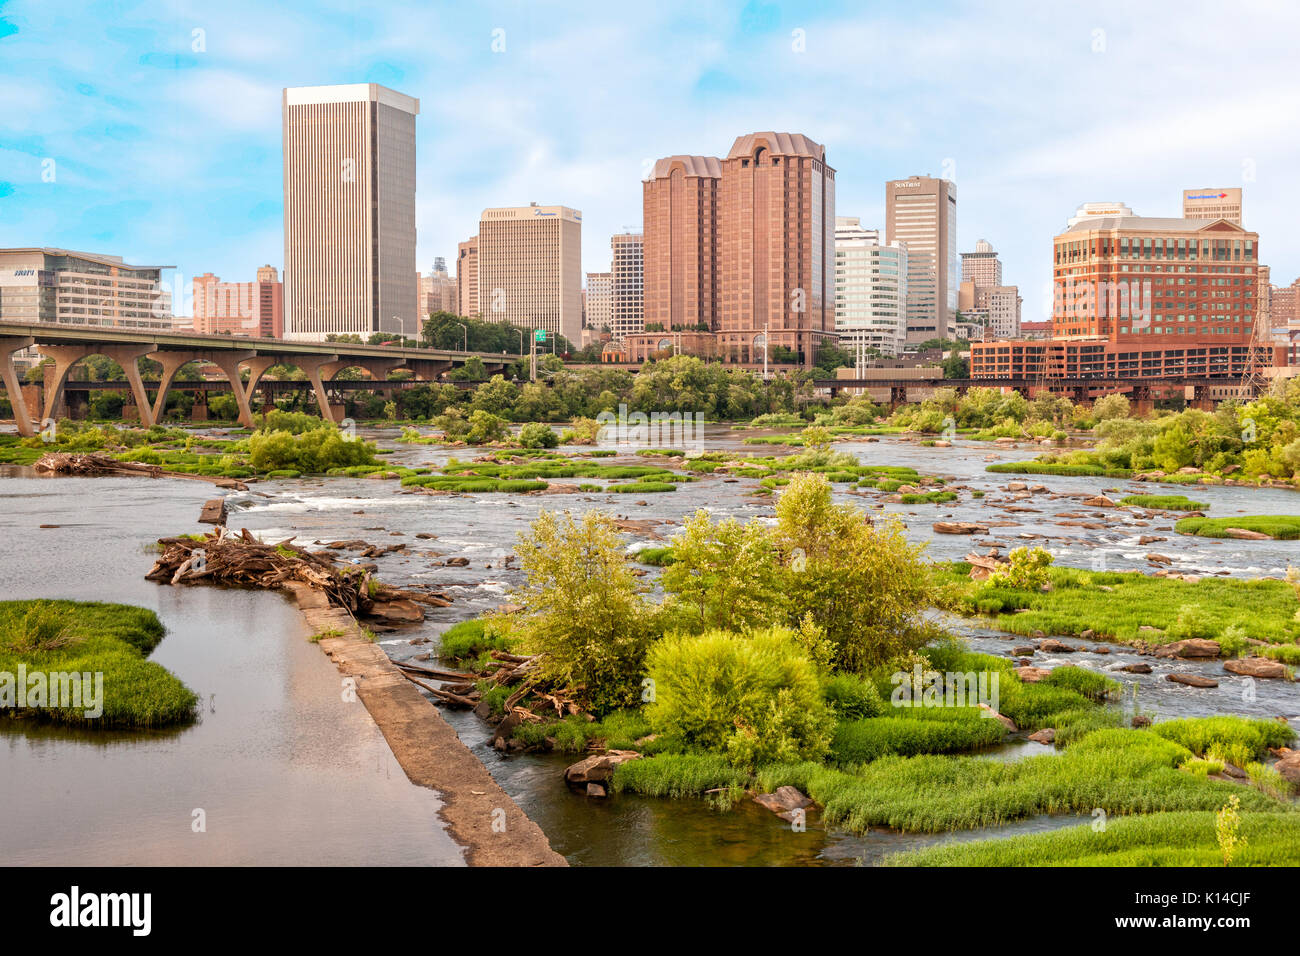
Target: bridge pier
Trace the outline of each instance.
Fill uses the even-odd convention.
[[[33,437],[36,433],[17,372],[13,362],[13,354],[34,344],[34,338],[30,336],[0,336],[0,376],[13,409],[13,414],[19,435],[25,437]]]
[[[97,354],[103,355],[113,360],[123,369],[140,415],[141,424],[147,428],[154,424],[152,409],[138,367],[138,359],[146,356],[154,350],[152,346],[140,345],[108,345],[100,344],[78,345],[48,345],[42,344],[37,346],[43,355],[54,359],[53,374],[48,377],[45,398],[44,419],[51,419],[59,402],[62,398],[67,377],[71,367],[84,358]]]
[[[408,359],[404,366],[412,370],[415,380],[434,382],[438,381],[442,375],[453,367],[453,362],[430,359]]]

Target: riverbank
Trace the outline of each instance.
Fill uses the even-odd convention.
[[[442,799],[441,817],[447,822],[451,837],[466,847],[466,862],[476,866],[566,866],[566,860],[551,848],[544,833],[515,804],[432,705],[345,611],[330,607],[324,594],[300,584],[289,587],[304,617],[315,634],[331,633],[317,642],[345,678],[344,694],[353,689],[383,734],[400,766],[412,783],[436,790]]]

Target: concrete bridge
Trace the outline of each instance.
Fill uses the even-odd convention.
[[[123,368],[143,425],[152,426],[162,415],[177,372],[185,365],[200,360],[221,369],[239,406],[239,421],[247,427],[256,427],[249,401],[267,369],[280,363],[300,368],[306,374],[324,418],[333,419],[326,388],[341,370],[360,367],[377,383],[385,380],[388,372],[399,368],[411,370],[413,380],[431,382],[475,356],[482,361],[489,375],[502,370],[518,357],[499,354],[330,342],[291,342],[286,340],[49,323],[27,324],[0,321],[0,369],[20,435],[36,435],[37,424],[28,408],[13,360],[14,352],[33,346],[55,362],[47,371],[41,419],[51,419],[62,398],[70,368],[91,355],[105,355]],[[162,365],[161,379],[155,383],[142,380],[137,360],[148,358]],[[156,390],[154,400],[149,399],[148,390]]]

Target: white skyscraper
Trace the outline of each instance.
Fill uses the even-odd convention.
[[[837,217],[835,236],[835,327],[840,336],[841,347],[860,357],[866,348],[873,348],[887,356],[896,356],[902,351],[907,339],[907,288],[908,252],[902,243],[881,244],[878,230],[862,229],[858,217]]]
[[[415,257],[415,118],[419,112],[419,101],[376,84],[286,88],[283,93],[285,285],[285,338],[299,340],[322,340],[328,333],[368,335],[382,331],[417,337],[420,327]]]

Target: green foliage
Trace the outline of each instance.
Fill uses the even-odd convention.
[[[154,612],[140,607],[92,602],[29,600],[0,602],[0,672],[17,675],[20,664],[30,673],[102,674],[102,716],[86,717],[86,710],[91,708],[83,690],[82,707],[62,707],[48,695],[44,705],[33,706],[30,696],[24,712],[58,723],[105,728],[146,728],[188,723],[194,718],[198,698],[174,676],[159,665],[145,658],[163,638],[164,628]],[[16,699],[4,702],[6,706],[16,706]]]
[[[1135,506],[1150,509],[1159,510],[1204,511],[1210,507],[1207,503],[1190,500],[1184,496],[1178,495],[1131,495],[1121,499],[1119,503],[1126,506]]]
[[[492,650],[510,651],[518,643],[504,622],[491,617],[460,621],[442,634],[439,640],[439,656],[450,661],[473,660]]]
[[[567,513],[542,512],[528,531],[521,534],[517,554],[528,581],[516,595],[527,611],[518,624],[523,645],[543,655],[542,673],[566,688],[598,714],[639,703],[646,651],[654,635],[652,615],[639,596],[637,580],[624,556],[619,534],[611,519],[599,511],[587,511],[577,520]]]
[[[375,456],[376,447],[371,443],[360,440],[350,440],[331,424],[314,419],[315,427],[297,432],[272,427],[254,432],[248,439],[248,456],[250,464],[259,471],[294,470],[303,473],[323,473],[335,468],[381,464]],[[275,412],[271,417],[286,413]]]
[[[934,708],[898,708],[889,715],[841,722],[837,725],[831,748],[830,760],[843,765],[864,763],[889,755],[905,755],[951,753],[974,750],[1000,743],[1007,733],[1003,724],[979,709],[970,707]]]
[[[790,631],[777,628],[742,635],[716,630],[697,635],[677,634],[663,638],[650,649],[646,664],[655,699],[646,706],[646,715],[655,731],[692,747],[725,754],[734,765],[750,767],[762,762],[816,759],[826,752],[833,721],[821,693],[817,668],[802,652]]]
[[[1259,516],[1242,516],[1223,518],[1192,517],[1180,519],[1175,526],[1177,533],[1216,538],[1229,538],[1228,529],[1237,529],[1261,533],[1278,540],[1292,540],[1300,538],[1300,516],[1282,515],[1263,515]]]
[[[519,444],[526,448],[556,448],[560,443],[560,437],[550,426],[537,422],[522,425],[518,437]]]
[[[793,624],[809,616],[835,648],[835,665],[843,670],[859,672],[930,642],[936,631],[922,616],[935,597],[929,574],[920,557],[920,548],[908,544],[901,524],[892,521],[869,524],[860,509],[832,503],[830,483],[821,474],[795,474],[777,503],[774,541],[783,566],[781,584],[787,600],[787,620]]]
[[[1053,554],[1040,547],[1018,547],[1008,554],[1009,562],[991,573],[985,581],[986,586],[995,588],[999,587],[1028,590],[1039,590],[1050,581],[1050,567],[1053,561]]]
[[[1202,717],[1158,722],[1150,730],[1160,737],[1176,742],[1198,756],[1204,756],[1215,747],[1242,748],[1250,757],[1263,757],[1269,748],[1288,746],[1295,738],[1295,732],[1287,725],[1278,721],[1229,716]]]
[[[627,761],[617,766],[611,782],[614,792],[632,792],[647,796],[677,798],[702,795],[707,791],[743,785],[748,781],[748,775],[728,762],[724,757],[710,754],[662,754],[652,758]]]
[[[839,721],[846,721],[883,716],[887,711],[887,706],[875,684],[857,674],[842,673],[831,676],[825,683],[823,689],[823,696]]]
[[[664,589],[691,612],[689,619],[696,630],[716,628],[736,630],[764,624],[778,618],[781,596],[777,574],[778,564],[771,536],[765,527],[757,522],[743,523],[731,517],[714,524],[707,511],[699,510],[685,522],[681,532],[673,541],[671,563],[661,579]]]

